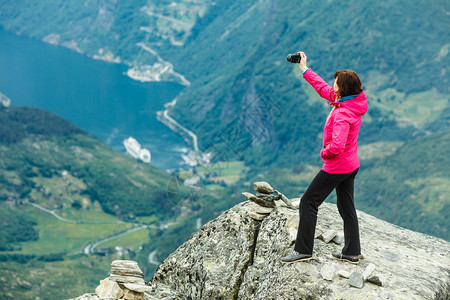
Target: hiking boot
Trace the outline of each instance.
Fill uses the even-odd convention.
[[[280,261],[282,263],[291,263],[305,261],[312,259],[312,255],[306,254],[302,254],[294,250],[292,253],[286,256],[281,258]]]
[[[359,262],[359,256],[357,255],[345,255],[341,253],[332,253],[332,257],[336,259],[352,263],[353,264],[358,264]]]

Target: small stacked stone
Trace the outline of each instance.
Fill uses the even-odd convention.
[[[251,201],[257,204],[258,206],[254,208],[253,207],[249,213],[250,217],[256,220],[261,220],[271,213],[276,206],[275,201],[280,199],[284,202],[290,207],[292,207],[290,200],[281,193],[273,189],[269,183],[265,182],[254,182],[253,185],[255,191],[257,192],[256,195],[247,192],[241,193]]]
[[[330,243],[331,241],[337,244],[342,244],[345,242],[344,235],[342,232],[338,232],[335,230],[332,229],[325,232],[322,232],[315,237],[315,238],[319,238],[321,239],[326,243]]]
[[[274,201],[279,199],[279,197],[274,195],[273,196],[274,190],[267,182],[254,182],[253,185],[254,189],[257,193],[256,195],[247,192],[241,193],[248,199],[258,205],[249,211],[249,216],[256,220],[262,220],[270,214],[274,209],[276,205]]]
[[[116,260],[111,263],[111,276],[100,281],[100,285],[95,290],[97,296],[101,299],[144,299],[144,293],[153,290],[150,286],[145,285],[143,273],[135,261],[125,260]]]

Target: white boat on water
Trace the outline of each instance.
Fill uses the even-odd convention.
[[[141,147],[141,146],[137,141],[137,140],[132,137],[128,137],[130,138],[124,140],[123,143],[128,154],[129,154],[136,159],[139,159],[146,163],[150,163],[151,159],[151,155],[149,150],[146,149]]]
[[[7,97],[4,95],[0,93],[0,106],[9,107],[9,106],[11,102],[11,100]]]

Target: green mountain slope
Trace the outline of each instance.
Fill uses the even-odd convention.
[[[239,152],[244,150],[244,157],[249,164],[257,157],[278,154],[267,162],[284,163],[284,156],[299,162],[311,160],[317,151],[312,145],[320,144],[321,121],[330,110],[327,106],[319,106],[318,98],[303,80],[297,67],[285,61],[286,54],[302,49],[310,56],[309,65],[328,81],[332,81],[334,70],[346,68],[354,69],[360,74],[370,102],[369,114],[376,119],[393,119],[389,124],[368,118],[363,126],[361,136],[371,141],[389,139],[405,140],[411,138],[415,126],[421,127],[426,123],[441,118],[441,110],[448,106],[448,69],[450,57],[447,50],[450,40],[446,30],[449,22],[447,2],[442,1],[430,3],[425,1],[375,1],[370,2],[350,1],[335,3],[311,1],[294,2],[288,1],[261,1],[243,4],[236,2],[231,4],[192,41],[185,46],[179,65],[182,73],[194,73],[191,87],[182,92],[172,113],[175,118],[199,135],[201,145],[205,150],[212,142],[216,147],[223,146],[220,151],[227,151],[229,143],[223,143],[223,136],[229,126],[236,128],[235,123],[240,123],[243,139],[251,139],[253,147],[260,145],[259,150],[236,146]],[[267,118],[266,98],[271,100],[270,106],[278,105],[278,115]],[[428,111],[424,106],[435,107],[435,112],[420,116],[421,111]],[[213,126],[214,120],[220,120],[223,126]],[[379,127],[388,127],[381,135]],[[371,110],[378,107],[377,115]],[[182,58],[191,55],[188,61]],[[415,121],[422,118],[421,123]]]
[[[449,169],[450,161],[447,150],[450,143],[450,129],[416,139],[405,144],[397,149],[393,154],[380,159],[374,159],[366,161],[361,165],[364,171],[360,173],[358,193],[361,209],[378,217],[408,228],[450,240],[450,221],[448,217],[450,210],[450,184]]]
[[[205,222],[213,218],[241,200],[236,197],[229,198],[225,190],[226,184],[219,179],[206,187],[207,182],[200,181],[195,188],[184,185],[183,181],[197,175],[190,173],[182,174],[170,174],[115,151],[62,118],[41,109],[26,107],[0,107],[0,217],[2,228],[0,235],[0,299],[24,299],[40,297],[47,299],[66,299],[80,294],[86,290],[94,290],[98,283],[97,278],[107,275],[111,259],[135,259],[139,261],[147,277],[152,275],[157,266],[154,262],[163,260]],[[228,183],[239,180],[242,163],[223,173]],[[221,167],[212,165],[202,172],[208,174],[212,172],[221,173]],[[153,252],[153,260],[149,260],[149,255]]]
[[[37,203],[46,202],[52,205],[71,204],[61,200],[58,196],[46,191],[47,184],[52,185],[69,180],[81,181],[82,185],[78,186],[78,193],[82,194],[92,202],[98,201],[105,212],[116,215],[121,218],[126,218],[132,215],[150,215],[158,213],[162,216],[171,214],[170,209],[166,206],[164,189],[171,177],[166,173],[149,165],[144,164],[124,155],[119,155],[104,144],[59,117],[39,109],[22,107],[13,107],[0,110],[0,118],[2,122],[0,129],[0,149],[1,155],[0,166],[0,198],[14,197],[22,199],[29,198]]]

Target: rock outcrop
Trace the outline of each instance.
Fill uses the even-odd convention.
[[[319,209],[318,224],[312,261],[289,264],[281,264],[278,260],[292,250],[298,223],[298,209],[289,208],[280,198],[273,210],[267,207],[263,208],[254,202],[245,201],[224,212],[220,216],[206,224],[166,259],[158,268],[153,277],[141,291],[142,298],[125,298],[129,299],[409,299],[450,299],[450,242],[396,226],[359,211],[362,258],[357,266],[331,258],[331,253],[341,250],[343,224],[335,205],[324,202]],[[75,299],[99,299],[97,295],[87,294]],[[260,220],[253,218],[251,213],[265,216]],[[122,289],[125,283],[117,282]]]
[[[308,262],[281,264],[279,259],[293,249],[293,240],[290,235],[291,231],[295,232],[298,224],[298,210],[287,208],[280,200],[276,209],[261,221],[255,220],[248,215],[258,204],[247,201],[233,207],[205,225],[166,259],[159,267],[149,284],[164,284],[186,298],[199,299],[409,299],[447,299],[450,295],[450,243],[446,241],[402,228],[383,221],[362,212],[358,212],[360,226],[363,257],[357,266],[331,258],[331,253],[341,250],[342,246],[335,243],[332,239],[327,243],[322,240],[323,233],[332,232],[342,233],[343,223],[334,204],[324,203],[319,209],[318,226],[314,249],[314,259]],[[349,278],[339,275],[347,273]]]

